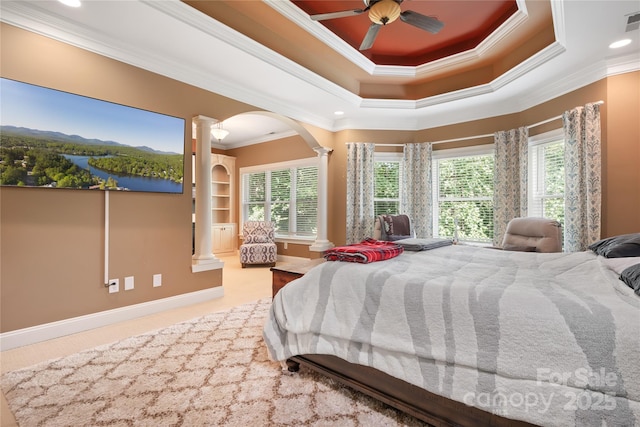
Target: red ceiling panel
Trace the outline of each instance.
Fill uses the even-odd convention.
[[[445,24],[441,32],[434,34],[414,27],[398,19],[381,28],[372,48],[361,53],[378,65],[395,65],[416,66],[474,48],[518,10],[516,0],[457,0],[449,1],[417,0],[405,0],[400,3],[402,11],[410,10],[429,16],[435,17]],[[320,21],[321,24],[352,46],[358,49],[371,23],[366,12],[359,15]],[[361,0],[331,1],[321,0],[292,0],[294,4],[310,15],[348,10],[363,9],[367,6]]]

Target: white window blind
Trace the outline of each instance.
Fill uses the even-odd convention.
[[[493,237],[493,197],[494,155],[490,149],[484,149],[486,153],[463,155],[451,150],[451,154],[439,153],[433,163],[434,200],[438,201],[434,205],[434,234],[439,237],[448,238],[458,237],[461,241],[476,242],[490,242]]]
[[[318,179],[318,167],[303,167],[296,170],[296,186],[295,190],[296,210],[296,234],[306,236],[315,236],[317,233],[317,223],[318,193],[317,189]]]
[[[376,155],[376,159],[374,163],[374,211],[375,215],[389,214],[393,215],[399,213],[401,201],[402,175],[402,159],[401,155],[386,154],[381,153]]]
[[[243,216],[245,220],[258,221],[265,220],[265,208],[266,196],[265,192],[266,172],[258,172],[243,175],[243,186],[244,190],[243,195]]]
[[[275,222],[276,230],[280,232],[289,232],[289,210],[291,195],[291,177],[292,171],[288,169],[284,170],[278,170],[270,172],[270,220]]]
[[[276,226],[276,237],[297,238],[314,238],[317,233],[317,190],[318,170],[317,161],[309,159],[305,160],[245,168],[241,168],[242,196],[242,222],[249,220],[262,220],[273,221]]]
[[[546,140],[532,144],[529,148],[529,180],[528,203],[528,215],[555,219],[564,225],[564,140],[554,138],[550,141]]]

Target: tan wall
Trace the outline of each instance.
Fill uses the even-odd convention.
[[[336,134],[335,151],[331,154],[329,167],[330,171],[329,240],[338,245],[345,244],[346,238],[345,220],[346,214],[346,142],[402,143],[436,141],[490,134],[496,131],[531,125],[560,115],[565,111],[590,102],[605,101],[601,108],[603,164],[602,168],[603,180],[602,237],[635,232],[640,232],[640,135],[640,71],[607,78],[519,113],[411,132],[346,130]],[[494,142],[489,138],[434,145],[434,150]],[[531,136],[561,127],[561,120],[556,121],[530,129]]]
[[[109,295],[103,284],[104,238],[104,193],[73,190],[18,189],[5,187],[0,190],[0,319],[2,332],[222,285],[221,271],[191,274],[191,197],[189,191],[181,195],[133,193],[110,193],[111,221],[110,277],[135,276],[136,290]],[[347,130],[335,133],[305,125],[321,145],[334,149],[329,158],[328,239],[338,245],[345,243],[346,142],[398,143],[434,141],[489,133],[541,121],[584,103],[602,100],[603,164],[603,236],[640,231],[638,216],[640,209],[640,98],[640,72],[608,78],[520,113],[414,132]],[[6,25],[2,24],[1,76],[185,118],[189,124],[192,116],[201,115],[222,119],[256,108]],[[240,167],[311,157],[316,155],[299,136],[223,152],[237,158],[236,181]],[[289,245],[288,249],[278,248],[281,255],[312,256],[305,245]],[[439,145],[435,149],[491,142],[491,137],[481,140]],[[163,273],[163,287],[151,288],[151,275]],[[190,154],[192,145],[191,129],[188,124],[185,135],[186,154]],[[556,122],[531,130],[532,134],[558,126]],[[187,155],[185,177],[191,176],[191,161]]]
[[[120,293],[109,294],[104,284],[104,193],[79,190],[1,187],[0,192],[0,328],[5,332],[54,321],[219,286],[223,283],[221,270],[197,273],[191,273],[191,193],[187,185],[187,191],[180,195],[141,193],[110,193],[110,278],[120,278]],[[184,118],[186,122],[185,147],[186,152],[185,177],[191,177],[191,118],[199,114],[222,119],[234,114],[256,109],[211,93],[2,23],[1,58],[3,77]],[[123,283],[125,276],[135,276],[135,290],[123,291]],[[163,286],[152,288],[152,275],[160,273],[163,277]]]

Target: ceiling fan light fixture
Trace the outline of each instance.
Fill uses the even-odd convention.
[[[394,21],[400,16],[401,10],[400,5],[394,0],[380,0],[371,6],[369,10],[369,18],[373,23],[381,25],[385,25]]]

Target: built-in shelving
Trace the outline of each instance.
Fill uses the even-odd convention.
[[[234,186],[235,158],[219,154],[212,154],[211,185],[212,238],[212,250],[214,254],[221,254],[234,253],[236,250],[236,243],[237,239],[236,226],[234,222]]]

